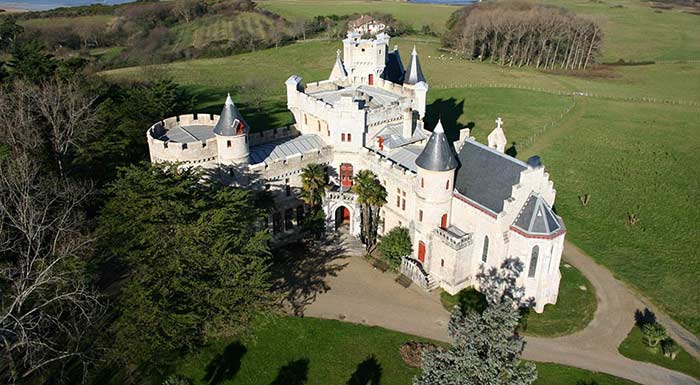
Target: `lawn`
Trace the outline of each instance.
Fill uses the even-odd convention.
[[[539,151],[557,190],[556,210],[566,221],[568,239],[581,247],[594,258],[612,270],[616,276],[638,288],[694,333],[700,334],[700,303],[697,299],[697,278],[700,273],[700,238],[695,228],[700,217],[700,167],[700,138],[697,134],[700,127],[697,108],[588,99],[580,103],[563,125],[549,132],[550,143]],[[584,207],[577,197],[582,194],[591,194],[590,203]],[[635,215],[639,221],[633,225],[628,222],[629,215]]]
[[[700,362],[691,356],[683,349],[679,352],[675,360],[664,356],[661,352],[654,352],[649,350],[644,344],[642,338],[642,333],[639,327],[634,326],[627,337],[619,347],[619,352],[623,355],[631,359],[639,361],[647,362],[673,370],[685,373],[700,380]]]
[[[586,327],[593,318],[597,306],[594,288],[586,278],[576,269],[570,265],[564,263],[560,268],[562,276],[557,305],[545,305],[545,310],[541,315],[531,311],[526,315],[521,323],[521,330],[527,335],[554,337],[573,333]],[[442,304],[447,310],[451,310],[456,304],[461,303],[463,307],[479,308],[484,303],[478,299],[483,297],[472,289],[467,289],[453,296],[443,291],[440,296]],[[585,286],[585,290],[580,289]]]
[[[593,318],[597,307],[595,289],[590,283],[578,270],[564,262],[559,269],[562,275],[557,303],[546,305],[543,313],[539,314],[531,312],[527,315],[523,330],[526,335],[554,337],[573,333],[586,327]]]
[[[242,344],[235,340],[222,340],[211,344],[200,351],[186,357],[176,364],[176,372],[190,378],[197,384],[237,385],[250,384],[304,384],[308,385],[349,384],[408,385],[419,370],[405,365],[399,354],[399,348],[404,342],[418,339],[412,336],[379,328],[321,319],[280,317],[261,324],[256,328],[254,341]],[[592,381],[599,385],[628,385],[633,384],[608,375],[600,374],[553,364],[537,364],[540,375],[536,385],[575,385]],[[150,383],[158,384],[157,378]]]

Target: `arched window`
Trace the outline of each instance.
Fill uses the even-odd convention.
[[[487,262],[488,256],[489,239],[488,236],[485,236],[484,238],[482,256],[482,262]]]
[[[529,279],[530,278],[534,278],[536,273],[537,266],[538,260],[539,248],[537,245],[533,247],[530,262],[528,274]]]

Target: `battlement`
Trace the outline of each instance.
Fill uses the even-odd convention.
[[[251,146],[259,145],[273,141],[279,139],[287,138],[291,138],[300,135],[295,124],[291,124],[286,126],[249,134],[249,142]]]
[[[212,114],[188,114],[168,118],[156,123],[149,128],[146,135],[152,162],[156,163],[161,162],[181,162],[188,165],[201,165],[212,162],[216,162],[217,151],[216,144],[216,138],[212,133],[210,137],[198,140],[194,137],[187,141],[174,141],[161,139],[169,131],[179,127],[196,126],[205,126],[213,128],[218,121],[219,116]]]

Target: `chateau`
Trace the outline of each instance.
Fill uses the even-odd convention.
[[[365,169],[373,171],[388,193],[387,202],[381,210],[380,234],[398,226],[408,227],[413,244],[413,255],[402,262],[402,271],[427,290],[438,286],[453,294],[466,287],[476,286],[476,276],[482,265],[498,267],[508,257],[518,258],[525,266],[519,282],[526,288],[526,296],[535,298],[535,311],[542,312],[545,304],[556,303],[560,279],[559,267],[566,231],[562,219],[552,211],[556,192],[538,157],[522,162],[504,153],[506,139],[500,117],[486,145],[475,141],[467,128],[461,130],[457,142],[449,141],[440,122],[434,127],[425,127],[426,99],[429,88],[414,47],[405,69],[397,47],[389,48],[390,37],[383,32],[366,39],[356,30],[349,32],[326,80],[304,84],[299,76],[292,75],[286,82],[287,104],[296,124],[276,129],[254,132],[228,96],[220,116],[205,114],[186,115],[168,118],[148,128],[147,137],[152,162],[179,162],[181,167],[201,166],[236,184],[268,189],[274,194],[278,211],[271,216],[268,224],[276,238],[283,238],[293,233],[304,217],[305,207],[299,196],[302,168],[311,163],[323,164],[333,186],[327,191],[323,202],[328,232],[344,227],[356,237],[360,232],[360,210],[351,189],[355,172]]]

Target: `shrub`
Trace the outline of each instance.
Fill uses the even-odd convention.
[[[649,323],[642,326],[643,339],[646,346],[653,349],[656,350],[661,342],[668,338],[665,328],[661,325],[657,323]]]
[[[177,374],[173,374],[168,377],[163,383],[163,385],[191,385],[193,384],[192,380],[182,375]]]
[[[380,242],[377,248],[381,253],[383,258],[393,267],[395,268],[399,266],[401,262],[401,257],[409,255],[412,253],[411,239],[407,228],[403,227],[395,227],[382,237],[381,237]]]
[[[661,345],[664,356],[668,357],[674,360],[680,351],[680,347],[673,340],[669,338],[661,342]]]
[[[400,353],[401,357],[405,363],[409,366],[414,367],[421,367],[421,359],[423,351],[431,351],[436,349],[436,346],[434,344],[414,341],[410,341],[403,344],[400,349]]]

